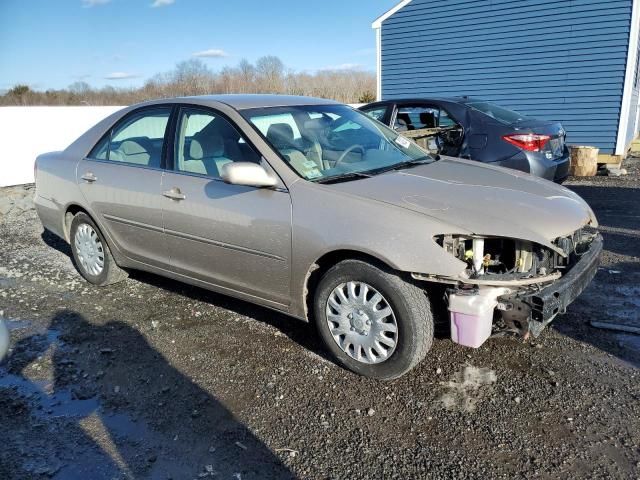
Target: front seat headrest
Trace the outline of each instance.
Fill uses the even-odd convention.
[[[407,122],[404,120],[400,118],[397,118],[396,121],[395,131],[403,132],[408,130]]]
[[[191,145],[195,150],[192,150],[192,158],[205,158],[220,157],[224,155],[225,147],[223,137],[217,132],[211,131],[206,134],[201,135],[196,139],[192,140]],[[200,157],[193,156],[193,153],[198,153],[198,145],[202,152]],[[197,145],[194,147],[194,143]]]
[[[189,145],[189,152],[188,159],[198,160],[203,158],[204,154],[202,146],[198,140],[192,139]]]
[[[330,124],[330,121],[324,117],[319,118],[311,119],[304,122],[304,126],[305,130],[320,130],[328,128]]]
[[[266,138],[277,148],[289,148],[293,145],[294,141],[294,134],[291,125],[284,123],[275,123],[268,127]]]
[[[420,122],[427,128],[434,128],[435,126],[435,116],[433,112],[421,112],[419,118],[420,118]]]
[[[408,130],[412,130],[416,128],[412,124],[412,122],[410,117],[408,113],[398,113],[397,116],[397,120],[403,121],[406,126]]]

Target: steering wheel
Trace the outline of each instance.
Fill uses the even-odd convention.
[[[354,144],[345,150],[336,161],[334,165],[334,168],[339,166],[343,161],[348,154],[354,151],[359,149],[362,153],[362,156],[364,156],[366,152],[363,146],[358,144]]]
[[[459,146],[455,144],[460,142],[460,138],[456,139],[455,135],[460,133],[462,130],[461,126],[455,125],[450,126],[442,128],[435,137],[439,152],[442,151],[445,146],[452,145]]]

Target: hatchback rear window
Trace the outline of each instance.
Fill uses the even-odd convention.
[[[470,102],[466,104],[474,109],[479,111],[505,124],[512,124],[526,119],[526,116],[518,112],[504,108],[490,102]]]

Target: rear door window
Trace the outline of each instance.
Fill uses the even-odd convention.
[[[161,168],[163,146],[169,119],[171,112],[171,107],[161,107],[134,112],[127,116],[112,128],[110,132],[95,146],[88,156],[89,158],[157,168]]]
[[[383,107],[363,108],[360,110],[362,111],[372,118],[379,121],[383,121],[383,120],[388,109],[388,106],[381,106]]]
[[[526,116],[520,113],[497,105],[490,102],[470,102],[466,104],[476,110],[481,112],[498,121],[505,124],[514,124],[527,118]]]

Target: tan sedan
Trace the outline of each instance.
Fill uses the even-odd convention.
[[[347,106],[322,99],[269,95],[222,95],[161,100],[129,107],[98,123],[64,151],[40,155],[36,163],[36,209],[45,228],[70,242],[78,271],[87,281],[100,286],[123,280],[128,269],[145,270],[275,309],[300,319],[313,321],[328,350],[342,366],[367,376],[388,379],[402,375],[424,358],[433,341],[434,304],[447,301],[452,340],[471,347],[479,346],[496,328],[494,318],[523,335],[536,334],[577,296],[594,276],[602,244],[593,212],[583,200],[565,188],[527,174],[458,159],[433,156],[384,125]]]

